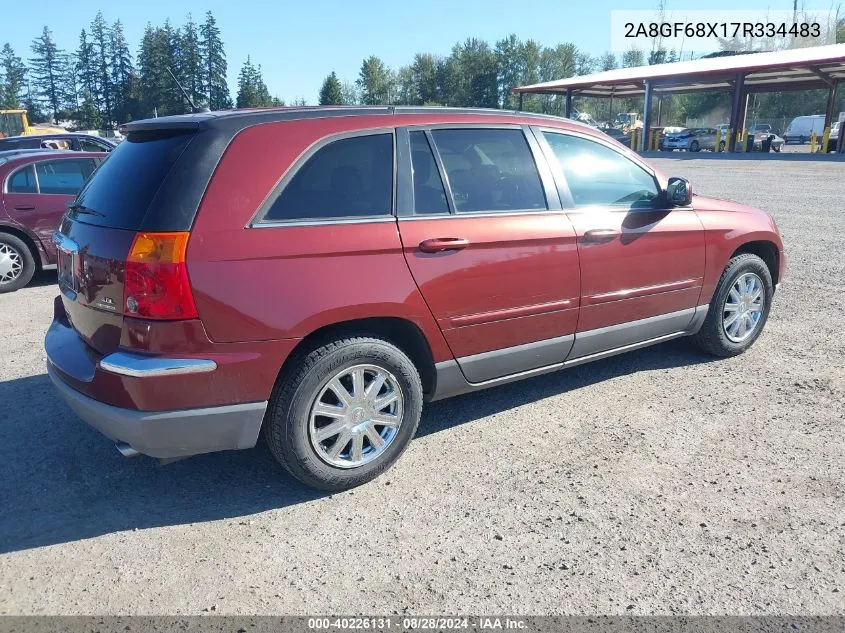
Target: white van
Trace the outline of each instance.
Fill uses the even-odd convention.
[[[825,115],[812,115],[808,116],[800,116],[793,119],[785,132],[784,137],[786,143],[794,142],[802,144],[809,141],[813,132],[819,137],[823,136],[824,130]]]

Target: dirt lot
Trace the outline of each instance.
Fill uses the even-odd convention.
[[[781,287],[766,332],[747,355],[715,362],[679,341],[552,375],[427,407],[418,437],[396,467],[374,484],[330,497],[304,489],[281,472],[265,449],[200,457],[164,466],[145,458],[123,460],[108,441],[79,421],[54,394],[45,375],[42,338],[50,319],[55,276],[44,275],[39,284],[0,300],[0,613],[102,614],[233,613],[544,613],[832,614],[845,612],[845,231],[845,163],[703,160],[685,156],[655,161],[669,174],[688,176],[701,193],[732,198],[772,210],[783,232],[789,255],[788,277]]]

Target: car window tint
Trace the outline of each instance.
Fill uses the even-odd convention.
[[[389,215],[392,211],[393,189],[393,134],[375,134],[337,140],[321,148],[305,162],[276,198],[263,219],[269,221],[355,217]]]
[[[410,133],[410,135],[414,190],[414,211],[419,214],[440,213],[448,213],[449,209],[444,186],[430,146],[424,132],[416,131]]]
[[[568,184],[576,206],[605,205],[619,206],[625,208],[647,208],[652,206],[659,193],[655,179],[647,172],[625,156],[599,143],[579,137],[564,134],[543,132],[548,142]]]
[[[75,159],[71,160],[57,160],[40,162],[35,165],[38,178],[40,194],[53,194],[76,195],[94,170],[95,166],[93,159]]]
[[[442,158],[453,196],[456,210],[460,212],[478,211],[547,209],[546,201],[538,172],[526,140],[521,130],[513,129],[442,129],[432,131],[435,144]]]
[[[37,193],[34,169],[32,165],[28,165],[14,173],[8,182],[7,188],[9,193]]]
[[[108,148],[104,144],[102,145],[96,142],[85,139],[81,139],[79,143],[81,151],[90,152],[99,152],[108,151]]]

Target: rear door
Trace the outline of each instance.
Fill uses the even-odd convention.
[[[51,235],[58,230],[61,218],[70,202],[74,199],[97,166],[94,158],[70,158],[39,161],[20,169],[12,174],[8,181],[4,202],[8,215],[14,220],[27,227],[38,237],[51,259],[55,253]]]
[[[571,346],[578,316],[579,274],[574,229],[561,208],[548,168],[542,157],[530,130],[514,126],[488,127],[441,127],[401,129],[400,143],[408,157],[405,166],[407,179],[400,179],[399,227],[406,261],[466,378],[474,383],[564,361]]]
[[[588,136],[557,129],[536,129],[543,148],[549,156],[555,178],[561,186],[560,196],[576,232],[581,274],[581,306],[575,344],[570,357],[575,358],[682,331],[691,321],[701,290],[705,264],[705,239],[702,225],[692,208],[669,208],[665,205],[658,181],[653,174],[631,154]]]

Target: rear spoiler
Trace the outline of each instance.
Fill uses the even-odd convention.
[[[147,119],[131,122],[120,125],[118,129],[120,133],[125,135],[134,132],[162,130],[196,130],[200,128],[202,123],[212,117],[206,115],[200,114],[198,115],[179,115],[170,117],[166,117]]]

